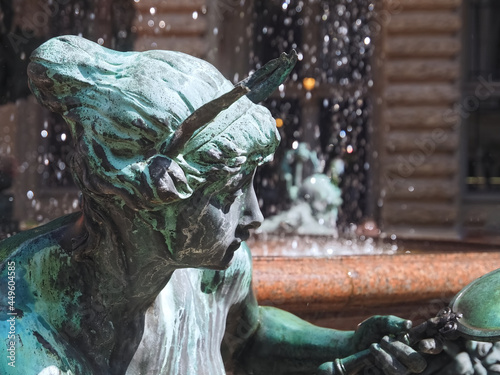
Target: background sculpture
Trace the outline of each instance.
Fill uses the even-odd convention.
[[[288,150],[282,163],[283,179],[286,181],[288,196],[292,203],[289,209],[265,220],[259,231],[265,233],[288,233],[304,235],[324,235],[337,237],[337,229],[336,225],[339,207],[342,205],[341,191],[334,181],[339,179],[332,167],[331,177],[324,174],[316,153],[310,150],[306,143],[299,143],[296,149]],[[304,170],[310,170],[308,163],[312,165],[313,173],[304,176]]]
[[[403,342],[381,337],[408,331],[411,322],[393,317],[374,317],[360,325],[357,331],[339,331],[315,327],[279,309],[259,307],[251,290],[251,257],[244,241],[262,219],[252,183],[255,168],[270,158],[280,138],[268,110],[253,103],[265,97],[285,79],[295,60],[293,54],[271,62],[235,88],[209,63],[180,53],[163,51],[117,53],[78,37],[65,36],[50,40],[33,53],[29,67],[30,85],[41,104],[62,115],[70,126],[75,145],[71,171],[82,192],[82,212],[63,217],[43,226],[0,242],[1,278],[0,333],[7,333],[11,325],[5,316],[15,314],[15,367],[0,361],[1,372],[12,374],[210,374],[239,373],[266,374],[314,373],[320,364],[370,347],[378,367],[386,373],[419,372],[426,365],[422,357]],[[15,301],[9,305],[7,287],[10,276],[15,280]],[[5,345],[0,347],[0,357],[7,357]]]

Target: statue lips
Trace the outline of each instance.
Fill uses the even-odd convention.
[[[240,248],[241,244],[242,241],[239,239],[235,239],[227,249],[221,261],[222,266],[226,268],[228,267],[234,255],[235,251],[236,251]]]
[[[225,253],[222,259],[222,262],[223,266],[227,267],[231,261],[234,255],[235,251],[237,251],[240,247],[242,242],[243,242],[249,238],[249,231],[244,229],[238,228],[237,227],[236,233],[236,237],[234,241],[230,244]]]

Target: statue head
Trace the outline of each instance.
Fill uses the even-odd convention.
[[[31,89],[41,103],[53,111],[61,114],[70,126],[75,149],[71,163],[73,175],[83,194],[84,203],[92,203],[92,209],[100,205],[121,207],[126,206],[158,230],[173,233],[179,230],[171,227],[177,221],[180,210],[193,199],[201,200],[201,196],[215,198],[222,205],[242,182],[250,184],[255,168],[270,159],[279,141],[275,123],[268,110],[243,96],[249,89],[241,90],[221,110],[220,106],[201,111],[235,88],[217,69],[205,61],[182,53],[168,51],[116,52],[79,37],[65,36],[49,40],[33,53],[28,70]],[[183,124],[200,118],[206,121],[173,149],[172,144]]]

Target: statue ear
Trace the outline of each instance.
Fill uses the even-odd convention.
[[[157,155],[150,160],[148,164],[149,176],[152,185],[151,187],[157,197],[161,199],[162,202],[167,202],[181,198],[187,194],[190,195],[191,191],[185,174],[181,167],[173,160],[167,157],[161,155]]]

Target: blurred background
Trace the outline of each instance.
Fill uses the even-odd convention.
[[[296,197],[290,197],[286,174],[306,176],[318,172],[328,175],[341,192],[336,225],[339,233],[354,233],[399,238],[477,239],[495,241],[500,232],[500,133],[497,129],[500,116],[500,27],[496,21],[500,13],[500,4],[492,0],[388,0],[384,1],[352,0],[325,1],[201,0],[0,0],[0,231],[3,237],[16,230],[34,226],[78,208],[78,193],[71,179],[67,161],[71,151],[70,133],[62,121],[36,104],[27,87],[26,68],[31,51],[50,37],[66,34],[80,35],[107,47],[119,50],[169,49],[182,51],[210,61],[231,81],[237,82],[283,51],[297,50],[299,61],[289,80],[264,103],[272,112],[283,138],[274,162],[259,171],[256,182],[263,212],[268,217],[289,209]],[[303,149],[308,152],[298,171],[295,150]]]
[[[356,252],[355,243],[372,255],[380,249],[415,256],[320,259],[256,259],[254,268],[256,293],[263,303],[279,305],[325,325],[349,328],[371,313],[395,313],[412,318],[429,318],[469,281],[494,267],[500,256],[491,252],[500,242],[500,22],[500,2],[492,0],[303,0],[0,0],[0,239],[78,209],[78,191],[71,179],[68,163],[72,151],[70,134],[65,122],[36,103],[27,86],[26,69],[31,51],[51,37],[67,34],[79,35],[120,51],[157,49],[178,50],[208,60],[235,84],[269,60],[295,48],[300,59],[290,77],[264,104],[275,118],[283,140],[273,162],[258,170],[255,185],[270,233],[278,233],[278,240],[268,237],[257,238],[252,246],[257,255],[272,255],[275,248],[296,249],[307,246],[310,255],[343,255]],[[418,255],[429,250],[443,254]],[[283,272],[276,282],[275,272]]]

